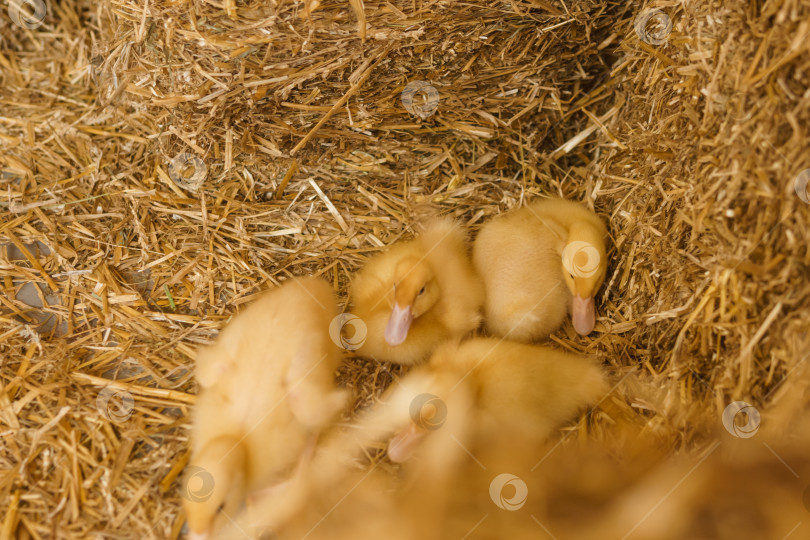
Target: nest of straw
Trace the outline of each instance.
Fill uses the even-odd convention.
[[[2,247],[0,310],[0,502],[1,538],[179,538],[182,525],[177,479],[188,458],[189,407],[194,402],[193,355],[255,293],[296,274],[323,275],[344,296],[351,272],[386,245],[412,235],[414,222],[427,210],[455,216],[474,232],[486,219],[538,196],[561,196],[583,201],[607,220],[611,235],[610,268],[599,298],[598,331],[583,339],[566,327],[551,337],[557,346],[599,357],[619,383],[615,409],[677,453],[705,449],[728,401],[745,399],[763,412],[763,432],[784,437],[807,405],[810,300],[810,206],[801,173],[810,168],[810,39],[810,4],[801,1],[739,2],[661,0],[645,7],[625,0],[566,2],[555,0],[470,1],[208,2],[79,1],[46,4],[44,20],[30,28],[0,16],[0,243]],[[354,390],[356,408],[373,400],[400,370],[354,357],[341,368],[340,381]],[[413,81],[425,81],[438,91],[438,106],[431,115],[407,110],[402,93]],[[607,413],[570,425],[565,433],[610,444],[616,418]],[[642,6],[665,14],[638,27]]]

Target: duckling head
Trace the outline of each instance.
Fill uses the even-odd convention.
[[[572,322],[575,329],[580,335],[587,335],[593,330],[595,323],[595,310],[594,295],[604,280],[606,273],[606,258],[604,244],[599,232],[590,227],[574,225],[571,229],[567,242],[562,251],[563,276],[566,284],[573,296],[572,311]]]
[[[387,447],[388,457],[393,463],[403,463],[410,460],[419,447],[426,444],[431,446],[431,459],[441,458],[436,452],[443,454],[448,451],[446,436],[463,438],[475,417],[474,406],[478,375],[464,358],[457,364],[450,360],[458,354],[458,340],[451,340],[438,347],[427,365],[417,366],[401,379],[395,390],[391,402],[398,411],[397,428]],[[447,434],[438,438],[431,435],[440,430]],[[458,446],[450,445],[457,451]]]
[[[429,264],[421,258],[409,257],[398,262],[395,268],[390,317],[384,332],[385,341],[391,346],[398,346],[405,341],[413,321],[428,312],[438,300],[440,291],[434,277],[433,271]]]
[[[444,422],[447,414],[447,407],[444,399],[438,396],[446,396],[452,383],[448,378],[448,370],[441,366],[437,368],[431,365],[421,366],[411,371],[402,381],[402,385],[398,388],[400,413],[404,413],[405,397],[407,397],[407,404],[408,418],[388,443],[388,455],[390,460],[395,463],[402,463],[409,460],[420,444],[431,432],[440,428]]]
[[[217,527],[223,524],[220,520],[225,516],[235,516],[241,503],[245,484],[244,465],[247,456],[243,446],[235,436],[223,436],[215,439],[206,445],[192,461],[186,472],[182,488],[183,504],[187,520],[190,540],[207,540]]]

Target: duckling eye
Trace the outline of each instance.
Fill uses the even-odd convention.
[[[420,290],[418,294],[419,295],[421,295],[425,293],[425,287],[423,286]]]
[[[222,512],[224,510],[225,502],[221,503],[217,509],[217,513]]]

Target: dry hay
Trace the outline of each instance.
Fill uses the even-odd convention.
[[[810,168],[810,59],[810,5],[807,1],[654,3],[672,21],[671,31],[659,45],[643,42],[633,25],[643,6],[623,1],[379,2],[322,3],[144,2],[50,2],[42,26],[26,30],[0,15],[0,149],[2,276],[0,431],[1,538],[178,538],[182,524],[177,477],[187,459],[188,411],[193,400],[192,355],[250,295],[295,274],[321,274],[344,294],[350,273],[380,248],[412,233],[414,221],[429,207],[458,218],[475,230],[486,218],[544,194],[583,200],[609,221],[613,246],[597,331],[583,340],[567,326],[552,338],[559,346],[599,356],[620,384],[620,395],[602,413],[565,431],[608,441],[619,416],[680,453],[707,448],[727,402],[743,398],[763,410],[762,436],[786,436],[807,402],[810,300],[810,208],[794,190],[799,172]],[[341,381],[356,389],[358,406],[386,386],[399,370],[354,358],[341,371]],[[407,82],[428,80],[441,95],[437,112],[425,120],[407,112],[399,99]],[[180,154],[200,157],[208,171],[198,190],[172,182],[169,163]],[[134,411],[103,406],[109,394],[126,390],[134,399]]]

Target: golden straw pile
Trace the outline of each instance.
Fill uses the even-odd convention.
[[[180,538],[183,519],[179,509],[179,476],[188,458],[189,407],[194,403],[193,355],[253,294],[296,274],[325,276],[344,298],[351,273],[386,245],[411,236],[419,217],[432,212],[452,215],[474,231],[488,218],[542,195],[582,200],[608,221],[611,238],[609,275],[597,298],[597,331],[582,339],[568,324],[552,338],[557,346],[601,358],[617,386],[616,398],[562,431],[562,447],[600,445],[620,455],[628,433],[640,434],[684,462],[683,468],[647,476],[629,466],[620,482],[609,464],[594,458],[588,478],[613,477],[588,491],[569,486],[570,506],[543,519],[551,531],[571,531],[591,501],[608,501],[618,487],[650,496],[649,478],[662,479],[660,511],[689,516],[690,505],[718,505],[721,498],[668,495],[689,478],[710,490],[735,463],[700,467],[708,450],[768,445],[756,480],[765,491],[796,494],[789,502],[800,509],[809,477],[785,472],[807,469],[807,455],[779,447],[810,438],[796,424],[807,408],[810,376],[810,208],[804,171],[810,168],[810,3],[806,0],[657,2],[529,0],[488,1],[402,0],[201,2],[45,0],[45,19],[32,29],[14,22],[4,4],[0,19],[0,538]],[[354,390],[356,409],[372,401],[401,371],[363,358],[347,358],[339,381]],[[763,513],[756,525],[731,519],[731,529],[712,532],[697,521],[689,536],[757,533],[759,538],[806,535],[808,525],[768,528],[782,518]],[[722,429],[722,412],[731,401],[747,401],[761,413],[761,427],[753,438],[737,440]],[[426,81],[439,92],[434,114],[407,111],[401,93],[412,81]],[[578,454],[557,450],[546,483],[561,490],[560,470],[579,478]]]

